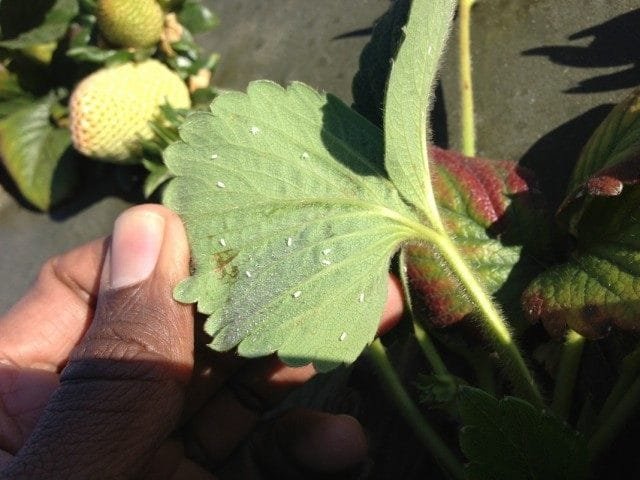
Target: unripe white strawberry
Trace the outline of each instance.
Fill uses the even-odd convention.
[[[148,60],[137,64],[132,62],[109,68],[104,68],[90,75],[78,84],[70,98],[70,129],[74,146],[79,152],[91,157],[119,163],[133,162],[140,149],[140,139],[153,139],[153,132],[149,125],[150,121],[157,119],[161,113],[161,106],[167,102],[175,108],[190,108],[190,97],[187,87],[181,78],[163,64],[155,60]]]

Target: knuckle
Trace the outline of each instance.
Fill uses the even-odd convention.
[[[95,305],[95,294],[82,287],[68,272],[72,269],[67,256],[63,254],[51,257],[41,266],[36,278],[34,286],[36,290],[45,291],[50,289],[52,284],[59,285],[68,291],[83,302],[91,306]]]

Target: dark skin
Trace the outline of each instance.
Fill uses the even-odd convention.
[[[314,376],[313,367],[288,368],[273,357],[247,361],[230,354],[194,351],[194,332],[202,331],[190,307],[173,301],[171,291],[178,281],[188,275],[189,249],[182,223],[177,216],[159,205],[144,205],[131,208],[117,220],[113,237],[94,241],[48,261],[30,291],[0,319],[0,479],[37,478],[151,478],[156,479],[311,478],[315,473],[327,478],[341,478],[366,458],[366,436],[355,418],[307,410],[290,411],[269,424],[261,421],[261,412],[279,401],[287,392]],[[389,279],[389,297],[380,326],[381,333],[395,324],[401,315],[402,301],[398,281]]]

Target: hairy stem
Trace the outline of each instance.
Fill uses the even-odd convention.
[[[433,245],[438,249],[442,257],[454,276],[460,283],[477,309],[479,314],[480,323],[496,351],[500,361],[516,392],[535,406],[542,408],[544,404],[540,391],[525,361],[508,328],[507,323],[489,295],[468,266],[455,245],[445,232],[438,231],[406,218],[393,216],[393,218],[412,230],[416,236]]]
[[[454,480],[465,480],[465,474],[462,464],[427,421],[417,407],[404,387],[389,359],[385,348],[380,339],[376,339],[370,346],[368,350],[369,357],[377,369],[386,387],[386,391],[398,408],[400,413],[419,439],[439,463],[450,475]]]
[[[471,10],[475,0],[460,0],[458,8],[459,32],[459,43],[458,47],[459,55],[459,90],[461,105],[461,129],[462,151],[466,156],[475,156],[476,152],[476,144],[472,74],[471,47],[470,31],[471,24],[470,20]]]
[[[534,379],[525,362],[521,353],[512,336],[502,315],[493,302],[490,296],[476,278],[474,274],[469,268],[453,243],[448,237],[438,234],[430,234],[431,240],[435,243],[447,264],[455,276],[465,289],[480,313],[481,324],[497,352],[501,362],[517,393],[537,407],[542,407],[544,403],[540,392]]]
[[[572,397],[584,346],[586,339],[578,333],[570,329],[566,335],[559,364],[551,406],[552,410],[562,418],[567,418],[570,412]]]
[[[415,316],[412,304],[409,282],[407,274],[406,259],[406,254],[404,250],[400,253],[400,276],[402,283],[405,303],[405,307],[409,313],[412,321],[415,339],[430,365],[434,373],[440,375],[448,375],[448,370],[427,332],[418,321]]]
[[[440,375],[448,375],[448,370],[445,365],[432,342],[427,332],[412,314],[412,319],[414,334],[417,342],[431,366],[434,373]]]

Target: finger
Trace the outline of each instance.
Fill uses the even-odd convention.
[[[69,252],[51,259],[44,264],[34,284],[24,297],[0,319],[0,359],[7,363],[26,368],[40,368],[54,371],[66,362],[70,351],[78,342],[84,333],[92,317],[106,245],[105,239],[100,239],[77,248]]]
[[[128,478],[137,474],[175,425],[182,407],[185,384],[188,380],[193,362],[193,323],[191,308],[172,301],[172,289],[176,282],[188,274],[188,246],[181,222],[174,214],[159,206],[139,206],[128,210],[117,219],[111,243],[104,264],[95,316],[80,344],[73,350],[60,378],[60,386],[54,393],[32,435],[10,465],[4,478]]]
[[[367,457],[367,443],[365,434],[360,424],[354,418],[347,415],[336,415],[303,409],[299,409],[289,412],[273,422],[262,426],[243,447],[219,473],[221,480],[229,480],[250,478],[261,479],[298,480],[341,478],[342,479],[355,478],[362,468]]]
[[[190,423],[189,430],[204,457],[212,464],[216,465],[225,460],[243,439],[253,428],[260,418],[261,414],[279,402],[293,389],[303,384],[317,374],[312,365],[294,368],[285,365],[275,355],[265,359],[248,361],[233,377],[229,385],[199,410]],[[398,322],[402,314],[403,302],[400,283],[395,277],[390,277],[387,302],[379,326],[379,332],[386,332]]]
[[[403,315],[404,305],[404,299],[402,285],[399,279],[394,275],[389,275],[388,284],[388,294],[382,317],[378,329],[378,335],[383,335],[397,325]]]
[[[0,364],[0,448],[13,456],[24,443],[33,430],[52,393],[58,387],[58,377],[56,373],[40,369],[32,369]],[[0,456],[0,469],[5,466],[7,457]]]

